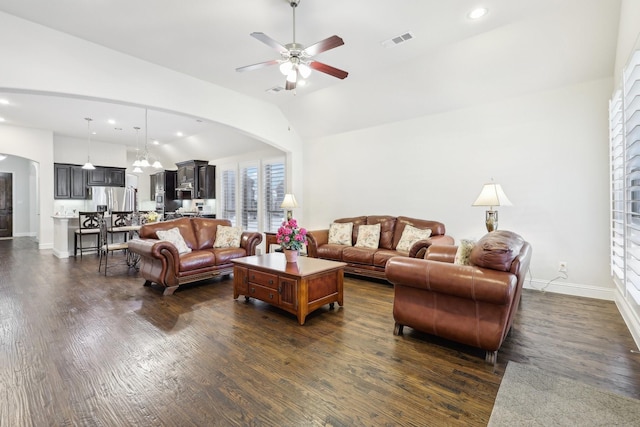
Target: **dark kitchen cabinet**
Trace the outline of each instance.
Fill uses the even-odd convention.
[[[205,166],[199,166],[198,183],[198,192],[197,197],[201,199],[215,199],[215,166],[211,165]]]
[[[86,170],[82,169],[82,167],[78,165],[64,164],[56,163],[54,166],[54,199],[89,199],[89,194],[87,186],[87,179],[88,175]]]
[[[192,160],[178,163],[175,164],[178,167],[176,188],[189,191],[192,195],[188,198],[209,199],[215,199],[215,165],[209,165],[207,161],[197,160]]]
[[[125,186],[125,168],[105,167],[101,167],[99,166],[94,170],[89,171],[88,178],[88,186],[100,186],[123,187]]]
[[[164,193],[167,199],[171,200],[175,198],[175,194],[177,171],[164,170],[166,171],[158,172],[150,176],[150,186],[151,200],[155,200],[155,193]]]

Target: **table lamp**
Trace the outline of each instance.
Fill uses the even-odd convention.
[[[480,194],[472,205],[473,206],[489,206],[489,210],[486,211],[486,229],[490,232],[498,229],[498,211],[493,209],[496,206],[512,206],[512,204],[502,189],[500,184],[492,182],[484,185]]]
[[[286,194],[280,207],[284,209],[287,209],[287,220],[290,220],[292,217],[292,210],[290,209],[296,208],[299,206],[298,205],[294,195],[289,193],[287,194]]]

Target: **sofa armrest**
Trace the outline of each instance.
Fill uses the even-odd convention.
[[[414,258],[424,258],[429,247],[438,245],[453,245],[454,241],[452,237],[445,235],[435,235],[437,236],[432,236],[427,239],[418,241],[419,242],[414,243],[409,252],[409,257]]]
[[[256,254],[256,250],[258,245],[262,242],[263,236],[262,238],[262,233],[254,232],[248,232],[246,231],[241,233],[241,242],[240,247],[245,249],[247,256],[251,256]]]
[[[432,245],[427,251],[424,259],[432,261],[436,261],[450,263],[454,263],[455,259],[455,256],[457,252],[458,246],[448,245]]]
[[[140,255],[143,265],[147,259],[151,265],[159,261],[162,267],[160,272],[154,271],[153,277],[147,277],[143,274],[144,279],[150,280],[163,285],[168,286],[173,284],[174,279],[179,271],[179,253],[175,246],[170,242],[156,239],[133,239],[128,242],[128,250]]]
[[[392,257],[386,264],[385,274],[388,281],[397,286],[406,286],[477,301],[499,305],[507,305],[511,303],[517,287],[517,277],[512,273],[485,269],[474,266],[459,265],[428,260],[403,257]]]
[[[317,248],[322,245],[328,243],[328,239],[329,229],[319,230],[307,231],[307,252],[308,256],[312,257],[317,258]]]

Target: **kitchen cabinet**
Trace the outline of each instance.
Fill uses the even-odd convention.
[[[197,192],[197,198],[202,199],[215,199],[215,166],[211,165],[207,165],[205,166],[200,166],[199,168]]]
[[[54,163],[54,199],[89,199],[89,192],[87,186],[87,181],[88,177],[87,170],[82,169],[80,165]]]
[[[206,199],[215,199],[215,165],[209,165],[207,161],[197,160],[193,160],[177,163],[175,164],[178,167],[176,188],[191,192],[191,198]]]
[[[88,176],[88,186],[100,186],[125,187],[125,168],[105,167],[97,166],[95,170],[90,170]]]

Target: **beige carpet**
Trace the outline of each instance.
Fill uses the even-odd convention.
[[[550,374],[532,366],[509,362],[499,389],[489,423],[489,427],[509,426],[640,426],[640,401],[589,386],[576,381]]]

